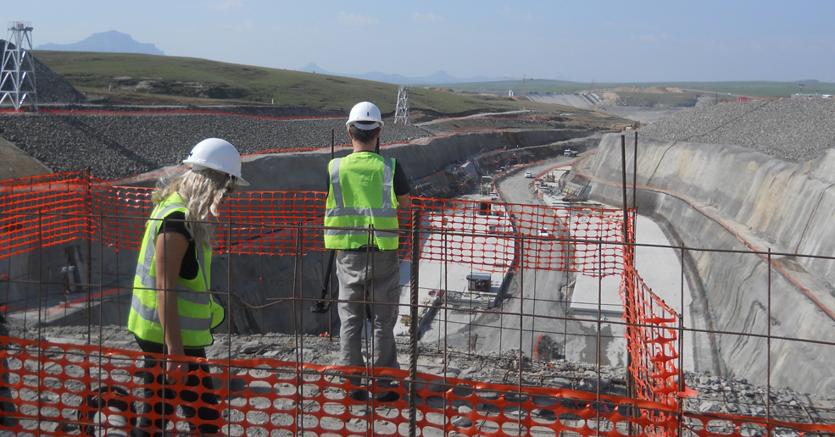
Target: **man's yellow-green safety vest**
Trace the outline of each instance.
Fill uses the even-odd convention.
[[[157,343],[164,344],[163,328],[160,323],[157,307],[155,252],[155,241],[164,218],[174,212],[186,213],[187,209],[184,201],[178,194],[173,193],[156,206],[146,224],[134,280],[131,307],[129,312],[128,329],[141,339]],[[223,307],[216,303],[209,292],[212,252],[210,247],[201,247],[197,243],[198,273],[194,279],[178,278],[176,289],[182,341],[184,347],[198,347],[210,345],[213,341],[210,330],[220,324],[224,317]]]
[[[330,161],[328,168],[330,183],[326,204],[324,240],[326,249],[356,249],[366,246],[375,246],[381,250],[397,250],[399,245],[398,236],[397,198],[393,188],[395,165],[395,160],[372,152],[355,152],[343,158],[336,158]],[[369,227],[373,227],[373,235],[369,235]]]

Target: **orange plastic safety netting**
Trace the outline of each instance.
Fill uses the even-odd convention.
[[[90,180],[84,173],[61,173],[18,179],[0,180],[0,258],[28,252],[38,248],[56,246],[76,239],[90,237],[90,203],[85,201],[90,195]]]
[[[520,266],[529,269],[576,271],[595,277],[620,273],[622,262],[622,247],[615,242],[622,240],[622,215],[619,210],[599,207],[558,207],[453,199],[414,198],[412,210],[420,213],[421,260],[467,264],[478,270],[503,272]],[[49,176],[7,181],[0,188],[0,258],[70,241],[79,238],[92,238],[116,250],[137,250],[146,220],[152,208],[150,188],[119,186],[90,177],[84,173],[64,173]],[[237,254],[278,256],[323,251],[322,228],[325,193],[309,191],[246,191],[231,195],[224,204],[217,227],[217,250]],[[402,254],[409,254],[410,213],[401,213]]]
[[[649,288],[633,266],[631,254],[625,258],[625,265],[619,290],[624,306],[624,317],[626,324],[627,352],[629,356],[629,372],[634,385],[634,394],[638,399],[661,403],[678,409],[685,391],[679,364],[680,345],[679,340],[680,316]],[[649,415],[651,420],[660,423],[665,423],[670,419],[669,412],[657,411]],[[632,254],[631,248],[626,253]]]
[[[575,390],[495,384],[417,373],[413,411],[410,407],[409,373],[402,370],[377,370],[373,375],[380,383],[370,383],[360,376],[349,379],[344,376],[362,374],[363,369],[280,361],[273,359],[217,359],[177,358],[204,367],[193,372],[205,382],[196,386],[163,385],[153,381],[162,371],[160,367],[148,367],[143,352],[90,345],[64,344],[0,337],[0,358],[8,364],[4,380],[8,390],[0,392],[0,402],[7,404],[0,418],[0,429],[20,435],[66,435],[70,434],[123,435],[128,429],[156,424],[184,431],[212,426],[229,435],[344,435],[349,434],[408,435],[412,410],[418,435],[457,433],[465,435],[509,436],[526,435],[548,436],[571,435],[579,436],[676,435],[681,428],[696,436],[749,436],[751,430],[765,429],[766,419],[726,415],[679,414],[664,404]],[[769,426],[801,433],[835,432],[835,425],[796,424],[771,421]],[[394,393],[387,402],[351,395],[362,388],[377,394]],[[169,388],[181,393],[167,401],[173,404],[167,411],[162,395]],[[665,419],[658,422],[659,411]]]
[[[672,405],[676,405],[681,389],[679,385],[680,373],[678,364],[679,354],[679,315],[649,288],[637,272],[628,263],[622,278],[620,291],[624,304],[624,315],[627,325],[628,350],[631,360],[630,370],[636,384],[636,394],[639,398]]]

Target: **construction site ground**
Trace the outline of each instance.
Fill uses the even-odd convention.
[[[419,346],[418,371],[487,382],[575,389],[620,395],[626,391],[626,339],[619,311],[618,275],[599,278],[561,270],[557,264],[544,269],[522,268],[512,273],[497,308],[491,292],[475,296],[463,292],[467,275],[479,272],[470,265],[422,260],[420,305],[429,305],[441,289],[448,304],[450,297],[477,307],[477,312],[459,305],[460,311],[439,310],[427,328]],[[702,413],[722,412],[799,422],[832,423],[835,419],[835,394],[824,389],[806,394],[767,382],[764,378],[731,376],[747,370],[739,367],[724,374],[694,372],[692,335],[684,333],[682,353],[688,392],[683,404],[685,410]],[[337,361],[338,340],[329,334],[314,336],[277,333],[247,335],[220,333],[209,350],[210,357],[264,357],[286,361],[331,364]],[[646,273],[642,276],[662,299],[683,316],[688,327],[694,326],[687,310],[694,299],[674,248],[639,247],[636,253],[637,266]],[[13,336],[137,349],[131,336],[119,325],[96,326],[33,326],[30,322],[45,315],[60,318],[60,304],[45,314],[33,308],[10,319]],[[448,134],[463,131],[479,131],[481,127],[513,130],[506,138],[513,138],[516,129],[553,128],[561,123],[557,118],[516,120],[525,114],[490,115],[482,117],[459,117],[439,121],[422,129],[410,128],[398,132],[405,139],[431,129],[442,129]],[[542,221],[542,229],[525,229],[525,238],[515,253],[507,252],[491,258],[500,261],[490,276],[497,294],[514,256],[537,252],[553,252],[564,236],[554,231],[559,228],[556,217]],[[517,163],[514,172],[497,183],[497,192],[506,203],[545,204],[532,189],[532,180],[526,173],[537,175],[569,159],[560,156],[523,168]],[[665,226],[648,217],[638,216],[637,243],[672,245],[678,244]],[[664,124],[658,126],[673,132],[657,148],[668,147],[659,157],[659,163],[670,149],[675,154],[679,132]],[[470,236],[475,246],[510,245],[507,238]],[[517,220],[498,207],[494,212],[496,227],[514,226]],[[409,348],[406,335],[397,338],[400,364],[408,363]],[[425,240],[437,243],[448,236],[437,232],[422,236]],[[819,156],[823,149],[803,146],[804,157]],[[332,120],[297,124],[301,126],[328,127]],[[402,264],[401,282],[407,286],[409,263]],[[544,353],[539,347],[545,338],[555,346]],[[422,219],[437,228],[439,217],[430,215]],[[733,309],[736,318],[748,317],[747,309]],[[762,105],[741,115],[763,115]],[[673,126],[690,136],[690,127]],[[619,197],[609,194],[608,202],[614,205]],[[404,335],[409,326],[403,323],[398,329]],[[714,112],[739,112],[717,107]],[[58,144],[51,140],[43,143],[52,148]],[[115,168],[116,160],[101,168]],[[27,325],[22,325],[21,315],[26,313]],[[490,231],[489,225],[475,230]],[[768,104],[768,111],[780,105]],[[799,103],[788,102],[790,109]],[[455,218],[456,213],[442,214]],[[400,314],[407,315],[406,305]]]

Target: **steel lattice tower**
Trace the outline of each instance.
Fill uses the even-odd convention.
[[[27,104],[31,105],[33,110],[37,110],[35,63],[32,54],[32,39],[31,34],[33,27],[26,23],[18,21],[10,23],[9,30],[9,37],[5,43],[0,70],[0,106],[8,100],[16,110]]]
[[[398,91],[397,101],[395,114],[394,119],[394,124],[398,124],[398,122],[402,122],[403,125],[410,125],[409,112],[408,95],[405,87],[401,86]]]

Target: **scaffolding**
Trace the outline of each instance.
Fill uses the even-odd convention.
[[[634,266],[634,212],[596,206],[548,206],[454,199],[415,198],[409,212],[401,214],[401,260],[410,265],[407,298],[397,306],[410,322],[398,345],[409,354],[405,368],[348,367],[320,361],[308,351],[312,342],[330,343],[338,297],[327,297],[328,315],[306,316],[306,308],[321,299],[306,290],[310,265],[324,260],[322,242],[325,193],[304,191],[246,191],[229,196],[216,223],[216,264],[211,294],[224,303],[229,319],[214,335],[224,353],[207,359],[140,352],[137,348],[107,344],[105,318],[125,309],[131,295],[135,262],[142,232],[152,206],[149,188],[119,186],[78,171],[0,182],[0,258],[6,266],[4,316],[24,321],[16,335],[0,337],[0,371],[6,390],[0,390],[0,430],[23,435],[122,435],[146,418],[166,420],[170,428],[182,432],[209,423],[229,435],[359,434],[364,435],[548,435],[747,436],[781,432],[787,435],[822,435],[835,432],[835,424],[774,416],[775,402],[765,399],[763,416],[709,413],[685,408],[685,400],[696,395],[685,385],[683,336],[705,334],[655,294]],[[499,356],[508,360],[501,379],[478,380],[453,373],[448,365],[457,348],[448,343],[456,326],[463,336],[474,325],[498,333]],[[232,356],[232,344],[238,341],[241,315],[258,311],[287,319],[290,358]],[[592,376],[565,386],[548,382],[566,374],[532,377],[531,366],[547,370],[553,362],[532,363],[561,336],[576,336],[595,347]],[[565,305],[565,298],[536,286],[543,274],[583,274],[599,280],[597,311],[593,317],[543,313],[534,308]],[[149,357],[157,362],[180,361],[197,366],[193,374],[211,386],[187,387],[198,395],[187,407],[221,410],[218,419],[201,419],[183,409],[162,414],[149,411],[149,404],[160,403],[165,388],[184,389],[166,378],[164,367],[146,368]],[[468,310],[466,323],[456,316],[448,295],[451,265],[463,266],[471,271],[492,272],[503,278],[491,305]],[[617,338],[604,333],[616,329],[628,337],[625,353],[630,357],[628,382],[636,388],[630,397],[623,385],[603,382],[603,349]],[[67,300],[49,259],[76,246],[86,261],[81,295]],[[80,345],[44,335],[58,308],[79,309],[78,323],[86,328]],[[624,309],[622,319],[606,319],[601,296],[604,278],[618,278]],[[396,393],[394,401],[352,398],[359,384],[370,391]],[[256,286],[282,290],[256,303],[243,290]],[[420,356],[431,353],[440,355],[442,366],[434,372],[418,366]],[[324,337],[311,337],[311,317],[328,317]],[[552,331],[551,324],[571,323],[591,327],[589,331]],[[470,333],[468,354],[480,360],[479,338]],[[427,263],[442,266],[438,279],[421,276]],[[261,276],[285,266],[283,282]],[[364,346],[370,355],[375,348],[374,336],[365,337]],[[778,339],[782,341],[810,341],[830,348],[835,345],[810,339]],[[371,289],[369,297],[356,303],[379,305]],[[435,313],[435,321],[424,322],[419,315]],[[553,231],[547,236],[537,232],[545,225]],[[434,302],[419,300],[433,290]],[[203,397],[214,392],[216,403]],[[735,331],[727,335],[759,335]]]
[[[32,33],[33,27],[27,23],[17,21],[9,23],[9,37],[5,42],[0,69],[0,106],[7,102],[13,106],[16,111],[27,105],[33,109],[37,111],[37,94],[35,60],[31,54],[32,48]]]

